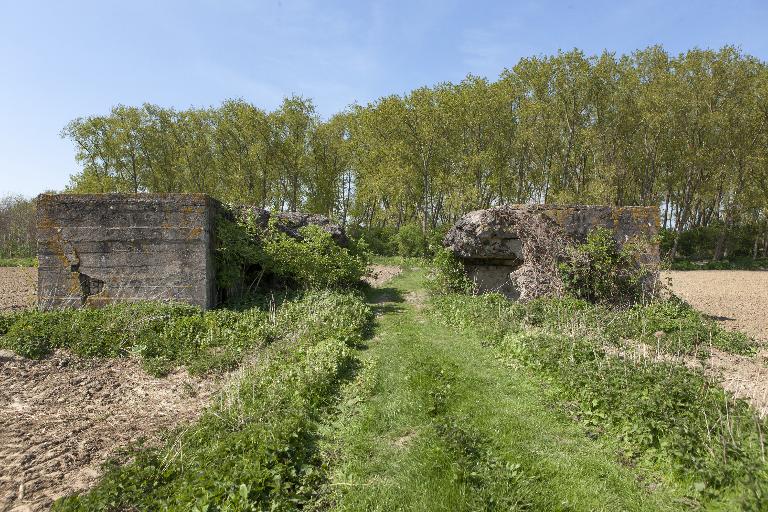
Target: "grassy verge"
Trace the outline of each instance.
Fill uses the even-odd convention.
[[[687,352],[707,342],[727,348],[744,349],[739,343],[732,344],[724,332],[716,330],[688,307],[679,303],[662,303],[616,312],[571,300],[539,300],[526,304],[510,303],[497,296],[446,296],[434,299],[434,313],[447,325],[482,332],[493,354],[511,366],[532,370],[549,380],[559,401],[571,415],[587,428],[591,436],[610,442],[626,465],[660,472],[670,484],[683,488],[692,504],[702,504],[713,510],[764,510],[768,505],[768,466],[765,459],[764,433],[768,427],[768,421],[759,418],[744,402],[734,399],[699,372],[674,364],[645,362],[611,355],[607,347],[620,347],[628,337],[661,345],[666,349]]]
[[[418,304],[422,283],[422,272],[406,271],[384,287],[373,291],[370,298],[380,317],[375,336],[361,355],[367,369],[359,374],[360,385],[346,399],[344,410],[322,444],[330,470],[329,482],[324,486],[323,508],[335,510],[550,510],[677,510],[680,497],[673,488],[661,487],[653,491],[639,481],[633,471],[616,462],[614,452],[601,442],[587,439],[584,429],[554,407],[545,382],[538,378],[538,372],[524,368],[512,372],[490,351],[483,347],[484,335],[480,329],[462,330],[447,326],[426,314],[425,305]],[[407,296],[416,303],[404,302]]]
[[[66,348],[79,355],[89,357],[111,357],[132,356],[141,358],[146,368],[156,374],[163,374],[173,366],[185,365],[194,373],[232,368],[239,362],[244,352],[270,342],[275,336],[280,327],[266,308],[256,307],[240,312],[225,310],[204,312],[190,305],[146,302],[142,303],[109,305],[103,308],[44,312],[40,311],[26,311],[0,318],[0,347],[12,350],[25,357],[40,358],[58,348]]]
[[[174,510],[183,511],[244,510],[295,510],[314,500],[313,491],[322,477],[321,462],[317,455],[315,438],[323,412],[333,401],[338,388],[354,359],[351,347],[358,344],[370,321],[370,311],[358,296],[326,292],[306,294],[302,299],[284,304],[276,313],[277,334],[273,343],[261,353],[257,364],[245,368],[242,374],[197,423],[171,437],[164,447],[127,452],[122,459],[114,461],[98,486],[86,494],[67,498],[56,503],[54,510],[80,511],[107,510]]]
[[[669,264],[670,270],[679,270],[683,271],[694,270],[764,270],[768,269],[768,258],[760,258],[756,259],[748,258],[737,258],[737,259],[718,261],[701,261],[677,260]]]
[[[37,257],[14,257],[12,258],[0,258],[0,267],[38,267]]]

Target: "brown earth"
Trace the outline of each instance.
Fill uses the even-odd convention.
[[[370,265],[368,268],[369,274],[362,279],[371,286],[379,286],[385,283],[401,273],[402,272],[402,268],[398,266],[386,265]]]
[[[164,378],[153,378],[142,370],[138,361],[127,359],[82,359],[61,350],[43,360],[26,359],[0,349],[0,512],[46,510],[56,498],[86,489],[99,477],[101,464],[117,450],[141,439],[156,442],[160,433],[191,421],[198,417],[222,382],[192,378],[185,372],[176,372]]]
[[[741,331],[760,341],[768,343],[768,271],[671,271],[662,273],[662,281],[671,283],[672,291],[700,311],[715,318],[726,328]]]
[[[37,268],[31,267],[0,267],[0,313],[14,311],[26,308],[34,305],[36,301],[37,277]]]

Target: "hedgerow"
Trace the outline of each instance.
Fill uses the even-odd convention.
[[[571,414],[586,426],[591,435],[615,440],[621,458],[629,464],[671,468],[679,483],[688,487],[692,498],[702,501],[724,498],[748,510],[764,510],[768,503],[768,465],[765,460],[764,434],[768,426],[768,420],[759,418],[745,402],[734,398],[700,372],[680,365],[621,356],[621,341],[631,337],[643,338],[661,332],[675,341],[671,346],[686,351],[703,340],[729,336],[682,303],[658,303],[620,312],[574,299],[544,299],[523,303],[511,303],[499,295],[470,296],[449,295],[433,298],[432,312],[449,325],[480,330],[501,359],[536,370],[554,385],[556,396]]]
[[[54,510],[79,511],[134,510],[203,511],[248,510],[296,510],[309,502],[323,472],[314,440],[319,422],[352,360],[351,347],[358,343],[372,320],[371,312],[358,295],[333,292],[311,292],[278,308],[274,314],[275,342],[265,350],[256,366],[246,368],[240,378],[224,392],[196,424],[175,434],[161,448],[136,448],[112,461],[100,483],[88,493],[63,499],[54,505]]]

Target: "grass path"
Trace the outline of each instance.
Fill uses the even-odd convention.
[[[675,497],[660,491],[648,492],[629,469],[618,464],[613,454],[599,443],[588,439],[580,428],[552,406],[540,381],[526,370],[503,367],[483,345],[481,339],[446,327],[433,321],[417,298],[423,296],[421,271],[412,269],[370,292],[369,300],[378,312],[376,332],[361,356],[366,363],[357,378],[358,385],[348,387],[342,411],[334,424],[327,427],[332,438],[325,450],[329,461],[331,480],[327,486],[326,505],[335,510],[429,511],[494,510],[590,511],[677,510]]]

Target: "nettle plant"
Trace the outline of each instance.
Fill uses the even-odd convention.
[[[566,292],[573,296],[593,303],[630,304],[638,302],[642,299],[644,292],[643,282],[648,278],[648,271],[638,264],[636,247],[631,244],[625,244],[619,249],[610,229],[596,228],[588,234],[586,242],[569,249],[567,260],[559,264],[558,268]]]
[[[342,247],[335,242],[330,234],[318,226],[311,225],[299,229],[300,239],[295,239],[280,231],[272,218],[266,228],[259,226],[253,216],[249,214],[232,220],[223,216],[217,219],[217,243],[216,252],[217,284],[224,289],[243,287],[245,292],[254,291],[261,285],[268,282],[273,285],[278,281],[285,287],[303,289],[330,288],[344,288],[356,285],[366,272],[369,255],[364,242],[351,242],[350,247]]]

